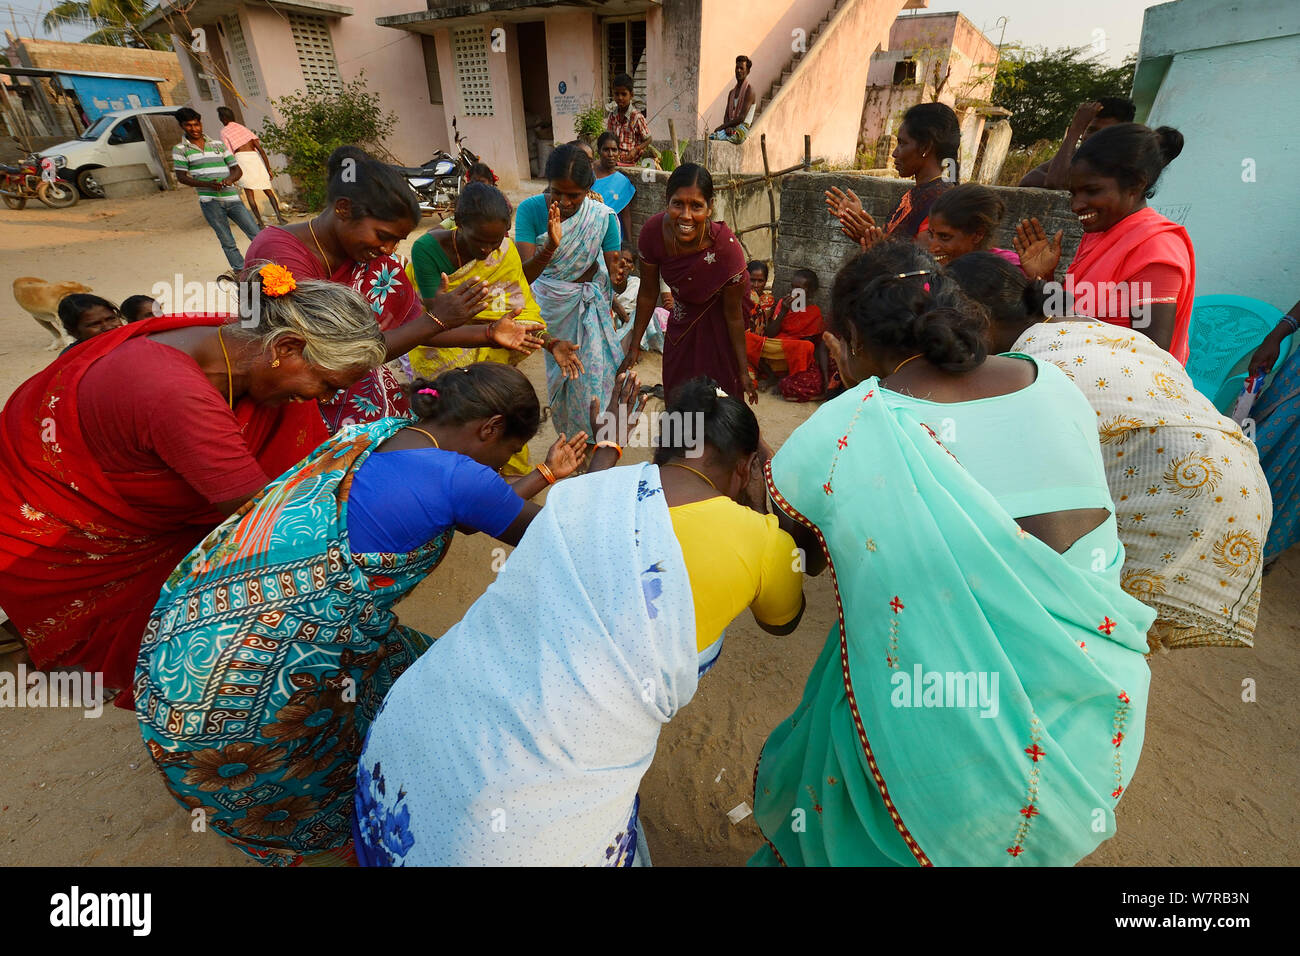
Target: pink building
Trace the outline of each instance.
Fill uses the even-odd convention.
[[[416,165],[450,143],[452,116],[469,146],[494,168],[505,187],[536,174],[552,143],[573,139],[577,114],[609,100],[611,76],[624,71],[635,77],[637,106],[647,115],[655,140],[668,139],[670,120],[680,139],[700,139],[721,122],[738,53],[754,60],[750,81],[760,105],[747,143],[715,145],[710,162],[722,170],[761,168],[759,137],[766,133],[770,161],[775,169],[801,160],[804,134],[812,135],[813,154],[840,162],[851,161],[856,150],[871,50],[883,49],[900,8],[927,6],[928,0],[753,0],[742,4],[700,0],[356,0],[355,7],[311,0],[167,0],[145,28],[171,33],[197,107],[214,130],[217,105],[228,105],[255,130],[272,111],[270,100],[302,88],[307,80],[348,81],[364,70],[368,84],[400,118],[387,146],[399,162]],[[194,50],[197,31],[203,31],[205,51]]]
[[[976,175],[976,160],[986,139],[986,125],[998,127],[987,132],[997,141],[985,147],[995,153],[998,144],[1004,157],[1011,129],[1003,119],[1009,111],[990,105],[999,55],[998,47],[984,36],[961,12],[901,14],[890,27],[887,47],[872,53],[861,120],[860,145],[876,156],[876,165],[884,168],[888,151],[880,148],[897,129],[905,111],[920,102],[943,102],[956,110],[962,129],[961,180],[993,181]]]

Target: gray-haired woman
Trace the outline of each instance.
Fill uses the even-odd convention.
[[[325,439],[326,432],[315,400],[352,384],[385,359],[385,340],[365,299],[349,287],[323,281],[293,283],[286,270],[266,266],[258,288],[256,316],[170,315],[131,324],[88,340],[21,385],[4,406],[0,431],[0,601],[38,668],[78,666],[103,674],[105,687],[123,690],[118,706],[131,707],[130,688],[143,629],[166,576],[205,534]]]

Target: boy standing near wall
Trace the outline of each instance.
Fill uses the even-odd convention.
[[[633,79],[626,73],[613,77],[612,94],[617,107],[606,116],[606,129],[617,137],[619,150],[619,165],[635,165],[646,152],[650,144],[650,133],[647,120],[632,104],[633,90]]]

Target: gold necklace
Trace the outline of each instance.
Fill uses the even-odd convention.
[[[922,353],[918,353],[906,359],[897,365],[890,375],[896,374],[899,370],[910,362],[918,358],[922,357]]]
[[[223,326],[218,326],[218,336],[222,351],[226,367],[228,384],[228,405],[233,412],[233,380],[231,364],[227,352],[222,334]]]
[[[327,279],[332,273],[332,269],[330,260],[319,240],[314,230],[313,220],[309,220],[308,223],[310,233],[323,260],[326,269]]]
[[[423,429],[413,425],[407,425],[407,429],[419,432],[430,440],[435,448],[440,449],[440,446],[436,438],[429,432]]]
[[[716,491],[718,490],[715,484],[703,473],[685,464],[674,462],[668,462],[665,466],[682,468],[695,474],[706,482]]]
[[[462,266],[462,260],[457,239],[457,229],[453,228],[451,231],[451,236],[453,244],[453,250],[456,254],[457,272]]]

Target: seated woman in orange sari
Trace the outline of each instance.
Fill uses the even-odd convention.
[[[386,345],[373,311],[359,292],[337,282],[295,281],[279,266],[265,266],[251,301],[257,304],[256,321],[228,315],[169,315],[130,324],[87,340],[20,386],[4,407],[0,432],[0,600],[39,668],[79,666],[103,674],[104,687],[123,690],[116,703],[127,708],[141,636],[165,578],[202,537],[325,439],[327,432],[316,402],[352,385],[384,361]]]
[[[1134,122],[1104,128],[1088,138],[1076,153],[1070,167],[1069,184],[1072,211],[1078,216],[1085,234],[1065,277],[1064,295],[1048,307],[1052,315],[1079,314],[1127,328],[1139,329],[1184,365],[1188,359],[1188,329],[1194,300],[1195,262],[1192,243],[1185,229],[1147,206],[1163,168],[1181,153],[1183,136],[1170,126],[1153,130]],[[1049,240],[1036,217],[1019,223],[1014,242],[1024,273],[1032,279],[1053,280],[1061,255],[1062,230]],[[1072,297],[1073,306],[1063,300]]]

